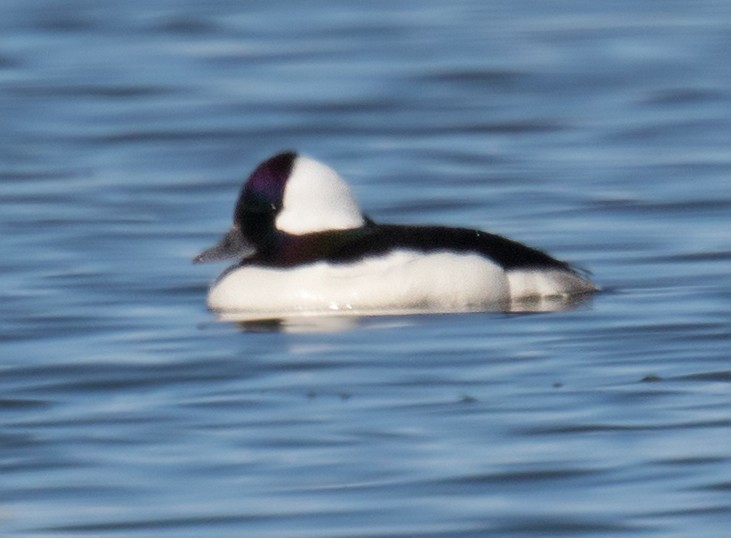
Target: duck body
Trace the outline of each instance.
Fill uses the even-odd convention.
[[[219,244],[196,257],[197,262],[214,261],[228,257],[239,257],[239,262],[224,271],[214,282],[208,294],[208,307],[219,312],[276,315],[310,313],[377,313],[425,311],[516,310],[515,305],[530,300],[586,295],[598,289],[568,264],[537,250],[497,235],[466,228],[377,224],[361,213],[347,185],[333,170],[307,157],[288,152],[273,157],[259,166],[245,184],[236,207],[233,227]]]

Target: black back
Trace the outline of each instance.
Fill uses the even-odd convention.
[[[331,263],[349,263],[370,257],[383,255],[396,250],[413,250],[426,253],[441,252],[475,253],[488,258],[507,270],[522,268],[555,269],[573,271],[567,263],[555,259],[543,252],[494,234],[472,229],[435,226],[378,225],[369,221],[367,225],[358,229],[326,231],[297,236],[280,233],[254,256],[243,260],[243,264],[257,264],[284,267],[290,267],[318,261],[327,261]]]

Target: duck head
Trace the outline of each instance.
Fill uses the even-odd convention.
[[[212,262],[232,258],[244,258],[269,248],[279,234],[298,235],[324,231],[356,228],[366,224],[366,219],[361,212],[349,186],[333,169],[309,157],[288,151],[276,155],[259,164],[244,183],[235,208],[232,227],[219,243],[201,253],[193,259],[194,263]]]

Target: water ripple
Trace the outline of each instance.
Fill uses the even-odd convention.
[[[729,289],[729,118],[728,15],[719,2],[667,3],[387,2],[248,2],[67,2],[6,0],[0,23],[0,116],[0,239],[3,255],[0,260],[0,528],[8,538],[55,535],[331,537],[633,536],[720,536],[729,522]],[[304,151],[342,171],[373,220],[405,223],[430,222],[487,229],[536,246],[590,269],[606,291],[572,309],[544,314],[470,313],[222,323],[205,308],[206,287],[222,268],[192,266],[189,259],[227,228],[242,181],[257,162],[286,147]]]

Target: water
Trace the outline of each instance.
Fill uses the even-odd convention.
[[[731,150],[731,5],[727,2],[332,2],[235,2],[6,0],[0,4],[0,248],[0,534],[7,536],[241,537],[546,536],[726,537],[731,520],[731,322]],[[204,307],[206,288],[218,268],[190,265],[190,258],[226,230],[240,183],[258,161],[286,147],[300,149],[334,166],[349,180],[363,206],[376,221],[467,225],[510,236],[592,270],[605,291],[575,310],[540,315],[474,314],[402,316],[245,326],[218,322]]]

